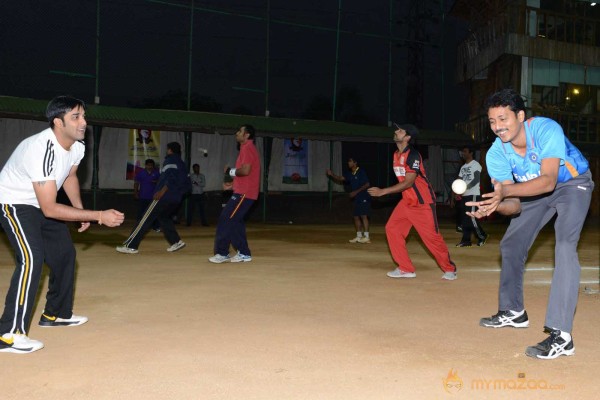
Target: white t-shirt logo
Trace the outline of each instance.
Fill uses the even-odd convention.
[[[405,176],[406,174],[405,169],[404,167],[396,166],[398,167],[394,167],[394,172],[397,177],[400,176]]]

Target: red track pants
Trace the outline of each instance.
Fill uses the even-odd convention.
[[[436,213],[435,204],[426,204],[414,206],[407,206],[404,201],[400,201],[392,213],[385,227],[389,247],[394,260],[402,271],[409,272],[415,272],[415,268],[409,256],[406,246],[406,237],[408,236],[410,229],[414,226],[425,245],[433,255],[441,269],[445,272],[456,272],[456,267],[450,258],[449,251],[439,230]]]

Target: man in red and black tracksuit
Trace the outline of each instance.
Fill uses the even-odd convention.
[[[433,255],[440,267],[444,272],[442,279],[453,280],[457,278],[456,267],[450,258],[447,246],[439,230],[436,213],[435,194],[433,189],[426,176],[421,155],[412,144],[418,135],[418,130],[415,126],[410,124],[400,125],[394,124],[397,129],[394,134],[394,140],[398,148],[394,154],[393,169],[400,183],[386,188],[373,187],[367,190],[373,196],[377,197],[393,193],[402,192],[402,199],[395,208],[386,225],[386,235],[392,256],[398,267],[394,271],[388,272],[388,276],[394,278],[416,278],[415,268],[409,256],[406,246],[406,239],[412,226],[414,226],[426,246]]]

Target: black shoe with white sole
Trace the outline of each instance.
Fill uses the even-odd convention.
[[[518,328],[524,328],[528,327],[529,323],[528,318],[526,311],[523,311],[522,314],[514,314],[512,311],[508,310],[506,311],[500,311],[496,314],[491,317],[481,318],[480,322],[480,326],[486,327],[497,328],[506,327],[508,326]]]
[[[562,331],[545,327],[545,332],[550,334],[548,338],[534,346],[529,346],[526,350],[525,354],[530,357],[542,359],[553,359],[562,355],[569,356],[573,355],[575,351],[574,343],[571,337],[568,341],[561,336]]]

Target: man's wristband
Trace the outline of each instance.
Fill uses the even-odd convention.
[[[229,168],[228,173],[231,177],[235,177],[236,175],[236,168]]]

